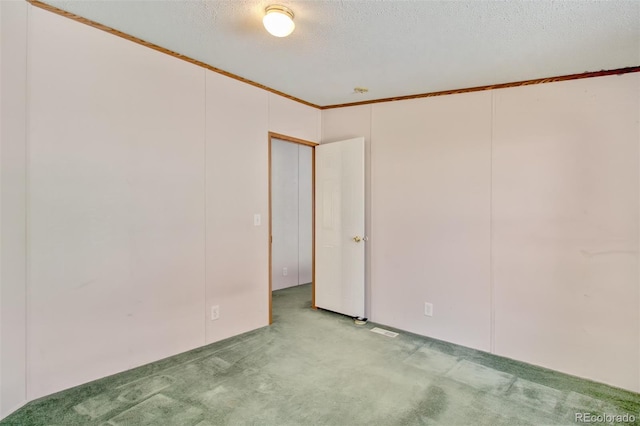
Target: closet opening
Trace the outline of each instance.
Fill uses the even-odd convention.
[[[315,309],[315,283],[314,276],[315,258],[315,233],[314,229],[315,219],[315,178],[315,143],[271,132],[269,136],[269,294],[269,324],[273,324],[273,292],[294,287],[308,285],[311,299],[311,307]]]

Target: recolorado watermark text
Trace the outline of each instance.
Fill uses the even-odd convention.
[[[575,423],[606,423],[611,424],[630,423],[634,423],[636,420],[636,416],[632,414],[627,413],[623,414],[606,414],[608,413],[597,414],[586,412],[576,412],[575,415]]]

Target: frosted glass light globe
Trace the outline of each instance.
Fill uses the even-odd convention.
[[[279,37],[285,37],[292,33],[295,28],[295,25],[293,21],[293,12],[284,6],[273,5],[267,7],[265,11],[266,13],[263,19],[263,24],[268,32],[274,36]]]

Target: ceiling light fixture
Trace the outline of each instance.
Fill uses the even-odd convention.
[[[279,37],[285,37],[292,33],[295,28],[295,25],[293,21],[294,15],[292,11],[286,7],[279,5],[270,5],[265,10],[265,15],[263,19],[263,23],[267,31],[274,36]]]

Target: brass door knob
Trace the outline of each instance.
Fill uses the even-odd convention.
[[[358,243],[363,240],[362,239],[360,236],[355,236],[354,238],[353,236],[353,241],[356,241],[354,242]]]

